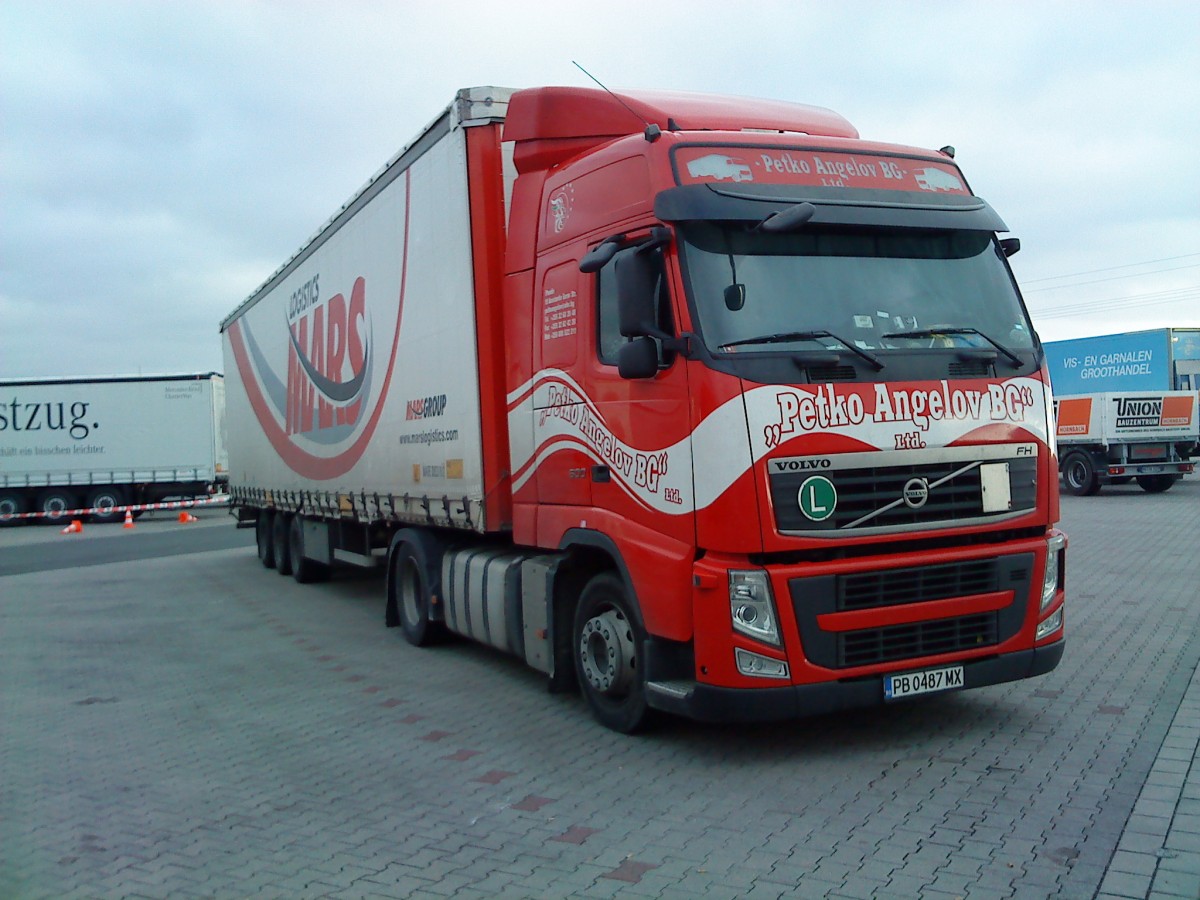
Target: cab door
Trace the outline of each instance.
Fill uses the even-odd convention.
[[[689,544],[694,543],[694,512],[688,381],[686,362],[677,350],[666,348],[662,340],[655,340],[657,364],[645,377],[624,377],[618,367],[625,348],[640,339],[622,333],[618,303],[618,269],[629,254],[644,254],[652,267],[656,330],[672,338],[677,334],[675,299],[662,248],[651,245],[650,228],[628,230],[626,247],[592,277],[587,289],[592,297],[595,337],[585,367],[591,402],[584,429],[601,458],[592,478],[592,506],[608,510],[652,533]]]
[[[580,367],[586,365],[586,356],[581,361],[581,347],[588,335],[588,299],[581,294],[577,254],[568,247],[553,254],[540,271],[538,303],[541,312],[534,317],[534,369],[539,374],[534,391],[534,443],[537,459],[536,477],[539,502],[545,504],[587,507],[591,502],[591,470],[596,463],[595,454],[583,438],[580,425],[586,410],[586,394],[579,383],[587,377]]]

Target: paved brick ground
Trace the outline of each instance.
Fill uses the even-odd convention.
[[[1067,654],[1060,668],[1044,678],[875,711],[748,730],[674,722],[641,739],[614,735],[591,722],[578,698],[547,695],[540,678],[508,658],[463,643],[419,651],[382,626],[381,582],[360,574],[305,588],[262,569],[249,549],[0,577],[0,897],[221,896],[446,897],[1091,897],[1200,896],[1200,704],[1196,534],[1200,534],[1200,479],[1192,478],[1162,496],[1124,487],[1064,503],[1064,523],[1071,535]],[[31,552],[16,546],[0,531],[0,552]]]

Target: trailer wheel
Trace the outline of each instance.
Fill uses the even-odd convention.
[[[260,510],[256,523],[256,542],[258,558],[264,567],[270,569],[275,568],[275,561],[273,539],[273,524],[274,514],[268,510]]]
[[[289,544],[289,532],[292,516],[277,510],[273,517],[272,528],[272,545],[276,571],[281,575],[291,575],[293,570]]]
[[[636,732],[648,722],[648,711],[645,693],[645,674],[640,661],[645,638],[635,607],[630,601],[619,578],[610,571],[593,577],[584,588],[574,617],[573,640],[576,672],[585,698],[595,718],[608,728],[627,734]]]
[[[8,491],[0,492],[0,527],[15,525],[23,521],[15,517],[25,512],[25,499],[20,493]]]
[[[99,524],[111,523],[123,519],[123,513],[114,510],[127,504],[126,498],[124,493],[119,487],[107,486],[94,489],[88,496],[86,503],[89,508],[100,510],[91,514],[91,522]]]
[[[292,576],[297,583],[304,584],[327,580],[329,576],[329,567],[322,563],[306,557],[304,545],[304,521],[302,516],[294,515],[289,528],[289,555],[292,566]]]
[[[1138,484],[1142,489],[1148,493],[1159,493],[1164,492],[1170,489],[1177,479],[1176,476],[1169,474],[1157,474],[1153,475],[1141,475],[1136,478]]]
[[[431,567],[436,546],[426,546],[432,542],[417,540],[403,540],[393,546],[389,559],[387,586],[389,605],[394,605],[402,631],[407,641],[414,646],[427,646],[443,639],[446,633],[444,624],[433,620],[431,614],[433,599],[434,571]]]
[[[1096,472],[1094,463],[1088,453],[1076,452],[1069,455],[1064,461],[1062,467],[1063,479],[1069,493],[1078,496],[1089,496],[1098,493],[1100,489],[1099,477]]]
[[[77,498],[72,492],[59,488],[51,488],[41,494],[37,502],[37,509],[45,515],[41,521],[46,524],[56,524],[62,520],[67,512],[77,508]]]

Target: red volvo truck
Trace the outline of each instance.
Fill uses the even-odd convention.
[[[719,96],[552,87],[513,91],[468,88],[224,322],[231,493],[240,525],[255,526],[262,563],[302,582],[322,580],[336,563],[386,566],[386,621],[419,646],[453,632],[516,655],[547,675],[552,690],[580,689],[597,720],[618,731],[634,732],[655,709],[713,722],[791,718],[1036,676],[1055,668],[1063,652],[1064,561],[1051,404],[1043,353],[1005,258],[1019,246],[996,213],[970,190],[948,147],[939,152],[861,140],[853,125],[831,110],[790,103]]]

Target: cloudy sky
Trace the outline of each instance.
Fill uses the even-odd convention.
[[[588,85],[574,59],[612,87],[656,88],[759,96],[829,106],[849,118],[864,137],[936,148],[951,143],[974,189],[997,209],[1024,246],[1012,263],[1044,340],[1170,325],[1200,327],[1200,2],[854,2],[850,0],[591,2],[308,2],[304,0],[155,2],[0,0],[0,377],[221,370],[219,321],[286,259],[391,156],[442,109],[460,86]]]

